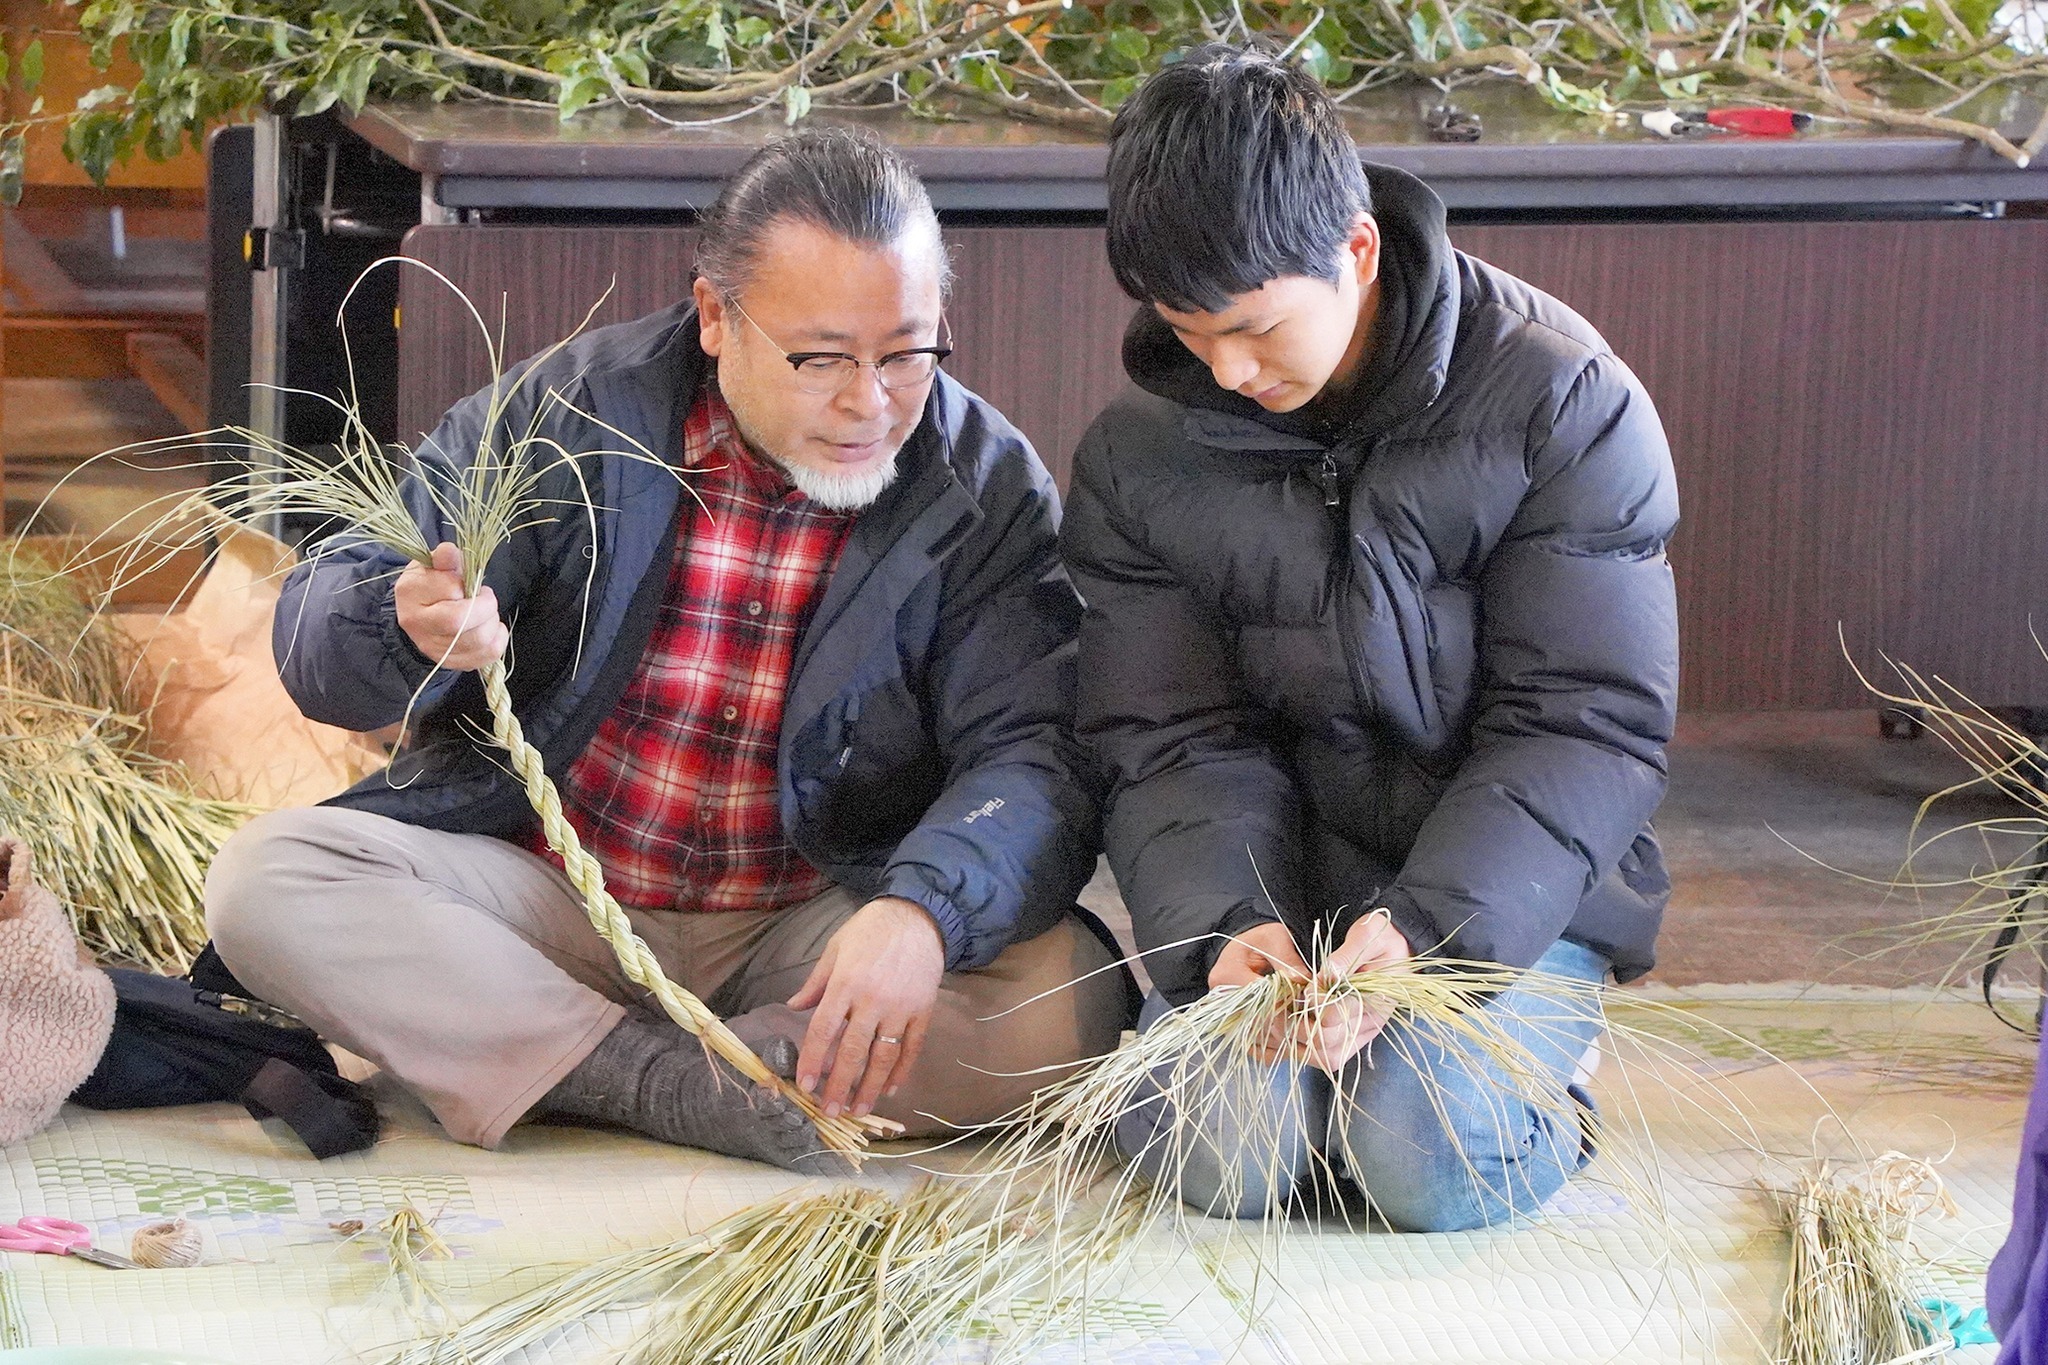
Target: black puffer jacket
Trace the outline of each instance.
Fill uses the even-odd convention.
[[[1648,969],[1669,883],[1648,821],[1664,792],[1677,682],[1676,596],[1663,548],[1678,518],[1673,472],[1660,422],[1640,383],[1584,320],[1532,287],[1450,248],[1437,196],[1404,172],[1368,168],[1383,237],[1382,302],[1357,398],[1327,427],[1297,413],[1277,417],[1214,385],[1208,371],[1146,308],[1126,335],[1124,364],[1138,385],[1099,416],[1080,445],[1062,547],[1084,599],[1080,725],[1113,779],[1105,840],[1156,984],[1176,1001],[1201,993],[1218,941],[1166,946],[1276,918],[1340,935],[1363,912],[1383,904],[1418,951],[1528,966],[1563,934],[1611,955],[1623,980]]]

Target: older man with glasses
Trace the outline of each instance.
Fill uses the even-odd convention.
[[[568,451],[616,451],[625,435],[670,466],[601,453],[585,456],[594,507],[525,528],[467,598],[452,544],[423,566],[340,536],[291,574],[279,610],[275,644],[286,684],[310,717],[361,730],[413,715],[412,739],[391,768],[321,807],[259,818],[222,850],[207,887],[209,922],[219,953],[249,994],[290,1010],[410,1086],[456,1139],[489,1147],[525,1118],[605,1124],[807,1172],[837,1169],[795,1106],[740,1080],[626,981],[539,833],[523,793],[478,737],[480,666],[507,657],[522,721],[560,787],[566,814],[668,974],[713,1005],[774,1069],[818,1095],[828,1113],[882,1114],[920,1133],[997,1118],[1058,1068],[1114,1047],[1131,1003],[1108,936],[1074,902],[1094,863],[1096,816],[1071,727],[1079,604],[1056,555],[1057,498],[1039,459],[999,413],[940,373],[949,267],[929,200],[907,165],[869,136],[810,129],[765,147],[705,213],[691,302],[577,339],[520,389],[505,426],[537,422]],[[480,445],[483,396],[456,405],[423,449],[429,463],[456,467]],[[446,527],[417,483],[412,498],[430,544]]]

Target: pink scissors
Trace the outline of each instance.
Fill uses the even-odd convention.
[[[27,1216],[14,1223],[0,1223],[0,1251],[73,1255],[90,1263],[113,1269],[140,1269],[138,1264],[122,1256],[92,1248],[89,1229],[84,1225],[55,1217]]]

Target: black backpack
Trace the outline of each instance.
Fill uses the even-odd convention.
[[[118,993],[112,1038],[96,1069],[69,1099],[93,1110],[119,1110],[239,1100],[257,1120],[277,1116],[321,1159],[368,1148],[378,1140],[379,1123],[374,1101],[364,1088],[341,1077],[331,1055],[312,1032],[280,1012],[251,999],[208,945],[186,979],[124,969],[106,969]]]

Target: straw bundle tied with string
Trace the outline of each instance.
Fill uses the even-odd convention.
[[[485,581],[485,570],[517,530],[564,515],[596,517],[584,463],[609,456],[644,462],[674,473],[661,459],[551,389],[540,397],[526,431],[507,430],[509,404],[539,368],[587,326],[605,300],[593,305],[575,331],[546,350],[516,379],[507,379],[501,340],[462,291],[433,267],[403,257],[387,257],[368,268],[402,264],[425,270],[454,291],[483,335],[492,374],[477,450],[415,452],[419,484],[447,524],[462,561],[465,593],[473,597]],[[208,494],[248,521],[288,515],[338,519],[352,541],[375,543],[416,563],[430,564],[433,550],[405,500],[397,464],[365,426],[354,398],[328,399],[342,415],[346,429],[335,456],[314,455],[261,432],[235,426],[145,445],[155,452],[189,448],[239,466]],[[526,740],[513,706],[503,659],[479,670],[492,724],[489,739],[503,749],[593,925],[613,948],[627,978],[650,992],[672,1019],[748,1080],[787,1096],[816,1126],[826,1146],[857,1163],[868,1136],[893,1134],[897,1126],[877,1117],[828,1116],[812,1097],[776,1074],[697,998],[671,981],[604,884],[601,866],[580,844],[538,750]],[[194,515],[192,500],[183,500],[151,525],[114,569],[116,582],[144,571],[210,534],[208,517]],[[569,451],[541,428],[547,416],[570,412],[619,436],[626,449]],[[360,277],[337,311],[343,315]]]
[[[15,541],[0,548],[0,827],[27,841],[43,882],[65,907],[82,944],[95,958],[181,973],[206,939],[201,900],[206,868],[219,847],[256,809],[198,795],[181,767],[145,752],[145,721],[125,706],[125,665],[113,631],[87,603],[76,582]]]
[[[1895,1365],[1944,1357],[1952,1344],[1947,1330],[1922,1302],[1936,1297],[1926,1262],[1913,1247],[1915,1224],[1929,1214],[1955,1212],[1938,1174],[1929,1163],[1894,1152],[1882,1155],[1857,1172],[1824,1164],[1802,1176],[1793,1189],[1776,1191],[1780,1216],[1791,1237],[1790,1277],[1784,1300],[1783,1333],[1776,1365]]]
[[[394,1208],[374,1230],[389,1266],[384,1284],[419,1332],[431,1331],[448,1319],[448,1305],[435,1286],[426,1268],[427,1262],[453,1260],[454,1252],[434,1228],[435,1217],[425,1214],[409,1200]]]

